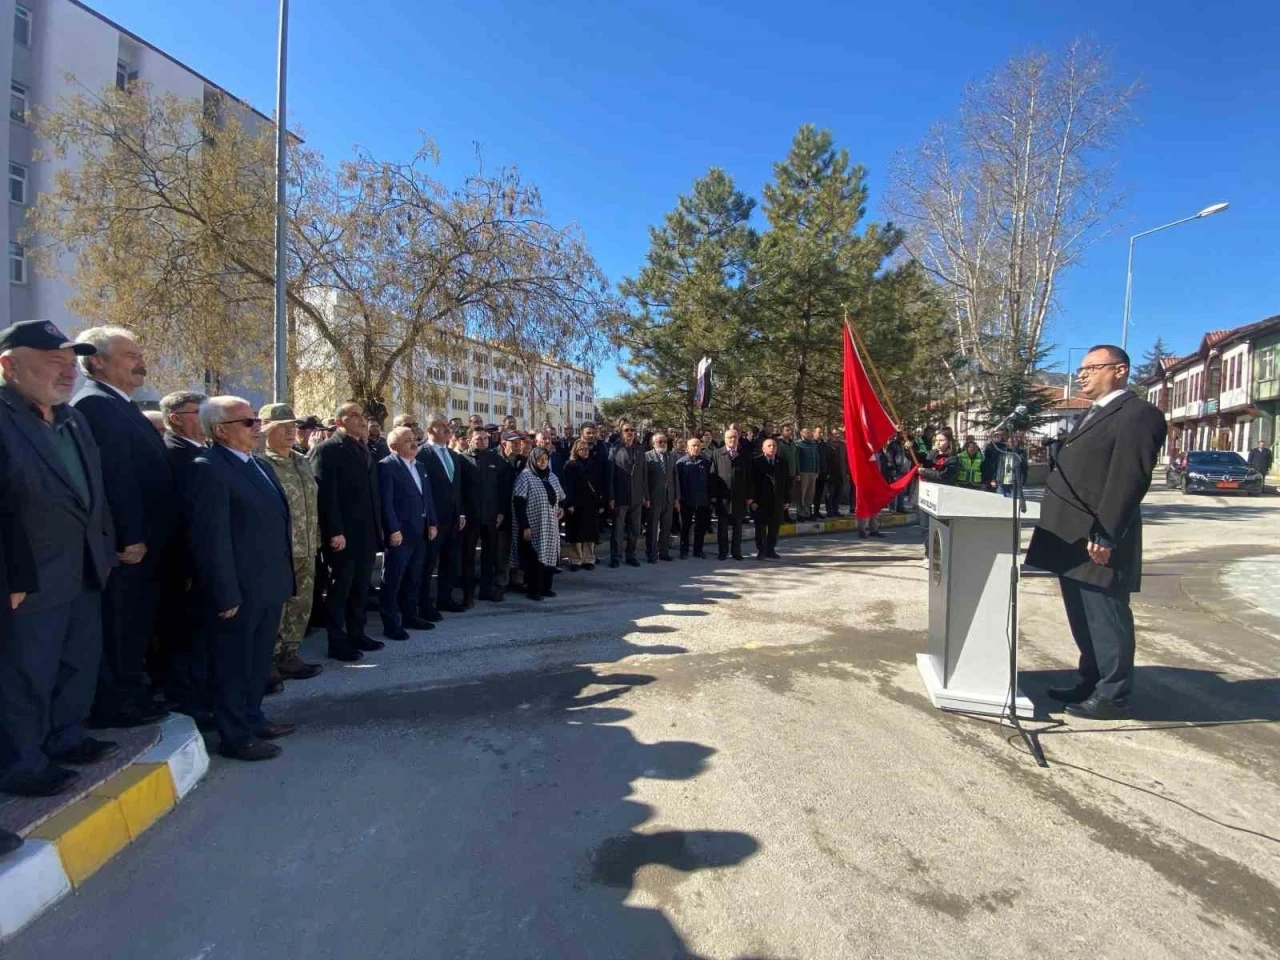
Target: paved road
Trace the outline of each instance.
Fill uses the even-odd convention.
[[[996,725],[937,713],[926,702],[912,659],[924,642],[924,576],[914,529],[871,544],[846,535],[783,543],[783,564],[679,563],[563,577],[561,596],[538,607],[521,600],[481,608],[353,668],[334,669],[270,702],[275,715],[303,724],[279,761],[251,767],[216,761],[210,777],[180,808],[2,952],[6,958],[149,960],[311,958],[1020,957],[1274,957],[1280,953],[1280,785],[1280,656],[1273,615],[1228,591],[1221,574],[1235,563],[1273,563],[1280,502],[1195,500],[1157,493],[1149,504],[1150,576],[1140,602],[1139,721],[1043,727],[1051,770],[1038,771]],[[1052,582],[1028,581],[1024,609],[1024,659],[1033,696],[1064,673],[1072,654]]]

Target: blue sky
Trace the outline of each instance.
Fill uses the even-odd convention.
[[[1064,280],[1061,306],[1048,332],[1061,364],[1068,348],[1120,337],[1128,235],[1227,200],[1230,211],[1138,241],[1130,346],[1138,354],[1160,333],[1175,351],[1190,351],[1205,330],[1235,326],[1280,312],[1280,6],[1274,0],[1044,3],[1038,0],[896,4],[713,2],[600,3],[583,0],[450,2],[291,0],[290,121],[332,159],[359,144],[379,155],[407,159],[426,130],[440,145],[446,177],[469,168],[478,143],[487,165],[516,164],[539,187],[554,219],[580,223],[601,265],[614,281],[637,270],[647,249],[647,231],[708,166],[723,166],[756,197],[801,122],[823,125],[870,171],[873,219],[891,156],[918,141],[931,121],[952,115],[964,85],[1033,47],[1059,48],[1074,36],[1088,35],[1110,51],[1119,77],[1140,79],[1146,88],[1120,153],[1118,176],[1128,202],[1106,236]],[[276,5],[268,0],[226,0],[176,13],[168,0],[98,0],[96,8],[268,113],[274,105]],[[598,394],[608,397],[620,384],[609,364],[598,372]]]

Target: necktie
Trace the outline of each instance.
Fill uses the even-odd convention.
[[[435,451],[442,462],[446,471],[449,481],[452,482],[454,475],[454,467],[451,457],[445,447],[437,445]]]
[[[1101,408],[1097,403],[1093,403],[1078,423],[1076,430],[1077,433],[1084,428],[1096,415]]]
[[[273,494],[278,496],[278,492],[275,486],[266,475],[252,454],[246,462],[245,460],[246,467],[252,476],[256,483],[270,490]]]

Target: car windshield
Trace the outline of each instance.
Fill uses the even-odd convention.
[[[1192,466],[1247,466],[1246,462],[1238,453],[1230,452],[1196,452],[1188,454],[1188,464]]]

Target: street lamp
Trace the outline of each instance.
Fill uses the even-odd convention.
[[[1135,234],[1130,238],[1129,247],[1128,264],[1121,347],[1127,350],[1127,337],[1130,318],[1132,293],[1133,254],[1135,241],[1140,238],[1166,229],[1221,212],[1229,207],[1229,203],[1222,202],[1208,206],[1192,216],[1187,217]]]
[[[1067,355],[1066,374],[1063,396],[1064,400],[1070,399],[1072,391],[1072,387],[1075,377],[1075,372],[1072,368],[1071,359],[1073,352],[1088,353],[1089,347],[1069,347]]]

